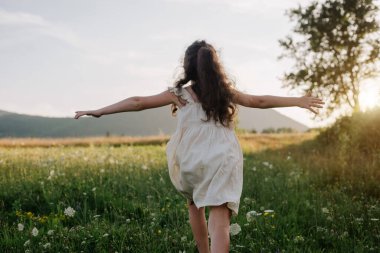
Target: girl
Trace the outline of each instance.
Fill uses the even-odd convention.
[[[296,106],[308,109],[315,113],[314,107],[321,108],[323,103],[320,99],[309,96],[297,97],[258,96],[243,93],[235,89],[224,71],[214,47],[203,40],[196,41],[187,48],[184,59],[184,77],[176,81],[175,86],[157,95],[143,97],[135,96],[97,110],[76,112],[75,120],[84,115],[96,117],[109,114],[132,111],[138,111],[172,104],[173,113],[178,110],[178,123],[176,131],[169,140],[166,150],[170,179],[175,187],[187,200],[191,227],[199,252],[210,252],[208,234],[211,236],[211,253],[228,252],[230,243],[229,230],[231,215],[237,216],[243,181],[243,156],[238,140],[234,132],[233,123],[237,104],[248,107],[257,108],[266,108]],[[206,222],[205,211],[206,205],[210,208],[208,223]],[[189,81],[190,85],[184,87]]]

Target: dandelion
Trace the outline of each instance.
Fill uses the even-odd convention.
[[[49,242],[45,244],[44,243],[43,248],[45,248],[45,249],[50,247],[51,245]]]
[[[259,216],[263,213],[259,213],[253,210],[254,211],[249,211],[246,215],[247,221],[249,222],[253,221],[255,216]]]
[[[27,212],[26,215],[30,218],[34,217],[33,216],[33,213],[31,212]]]
[[[37,236],[39,232],[37,228],[35,227],[34,227],[31,232],[31,233],[35,238]]]
[[[24,227],[24,225],[20,223],[18,225],[18,231],[23,231]]]
[[[294,239],[295,244],[296,243],[299,243],[304,241],[304,239],[301,235],[297,235]]]
[[[64,210],[64,213],[66,216],[73,217],[76,211],[71,207],[70,206]]]
[[[240,225],[236,223],[232,224],[230,226],[230,233],[232,236],[236,235],[240,233],[241,229]]]
[[[25,247],[29,246],[30,244],[30,240],[26,240],[28,241],[25,241],[24,246]]]
[[[48,230],[47,234],[51,236],[52,234],[53,236],[54,231],[55,230]]]

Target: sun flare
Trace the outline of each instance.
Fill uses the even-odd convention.
[[[373,108],[377,106],[380,106],[380,83],[370,82],[372,83],[367,83],[365,84],[361,87],[361,91],[359,95],[359,103],[362,111],[365,111],[369,109]]]

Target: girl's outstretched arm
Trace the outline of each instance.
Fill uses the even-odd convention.
[[[147,109],[159,107],[174,103],[175,104],[180,107],[185,105],[187,102],[179,98],[169,91],[165,91],[159,94],[150,96],[138,96],[130,97],[114,104],[96,110],[82,111],[76,111],[75,120],[84,115],[96,117],[101,117],[99,116],[110,114],[123,112],[134,111],[139,111]]]
[[[312,107],[321,108],[324,103],[320,98],[313,97],[309,94],[301,97],[283,97],[266,95],[260,96],[252,95],[241,92],[237,90],[233,90],[234,96],[234,102],[240,105],[248,107],[266,109],[264,108],[285,107],[289,107],[296,106],[307,109],[311,111],[316,114],[319,113]]]

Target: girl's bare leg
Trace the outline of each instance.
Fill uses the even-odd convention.
[[[209,241],[208,237],[207,224],[205,216],[205,208],[203,207],[199,208],[199,211],[193,202],[188,200],[189,212],[189,216],[191,227],[197,246],[199,252],[202,253],[209,253]]]
[[[218,206],[210,206],[210,211],[209,215],[208,228],[210,234],[211,240],[211,253],[222,253],[229,252],[230,236],[229,232],[230,226],[231,210],[227,208],[226,202],[225,204]]]

